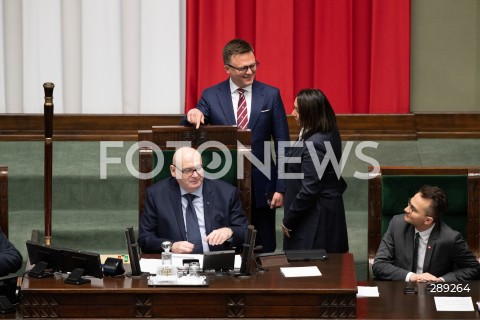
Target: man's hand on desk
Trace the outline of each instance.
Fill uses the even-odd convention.
[[[231,228],[225,227],[224,228],[220,228],[213,231],[206,237],[206,239],[209,245],[221,245],[221,244],[233,237],[233,232]],[[172,253],[179,253],[181,254],[192,253],[195,245],[187,241],[179,241],[172,244]]]
[[[172,245],[172,253],[179,253],[181,254],[192,253],[195,245],[187,241],[177,241],[179,242],[174,242]]]
[[[410,276],[409,281],[416,282],[441,282],[444,281],[440,278],[438,278],[433,275],[429,273],[415,274],[415,273]]]
[[[222,228],[220,228],[213,231],[206,237],[207,242],[211,245],[220,245],[222,244],[233,236],[233,232],[230,228],[226,227]]]

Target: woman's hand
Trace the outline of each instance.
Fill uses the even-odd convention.
[[[282,231],[284,235],[285,236],[289,238],[291,238],[290,232],[293,231],[289,229],[284,226],[282,222],[281,228],[282,226]]]

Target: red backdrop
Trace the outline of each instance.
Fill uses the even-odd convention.
[[[257,71],[257,79],[280,88],[287,113],[291,113],[295,96],[301,88],[320,88],[328,97],[337,113],[409,113],[410,78],[410,0],[187,0],[186,107],[186,111],[195,107],[203,89],[226,79],[227,75],[223,69],[222,48],[230,40],[237,37],[249,41],[254,48],[256,57],[261,63]]]

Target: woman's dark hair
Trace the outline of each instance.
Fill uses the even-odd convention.
[[[317,132],[328,132],[337,126],[335,113],[329,101],[322,91],[318,89],[302,89],[297,95],[297,102],[299,119],[300,125],[303,129],[303,139],[305,139]]]
[[[419,192],[422,198],[432,200],[431,204],[427,211],[427,215],[428,215],[434,218],[434,220],[439,220],[442,218],[448,207],[447,198],[443,190],[434,186],[424,185],[420,188]]]

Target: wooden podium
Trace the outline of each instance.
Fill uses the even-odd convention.
[[[209,277],[209,287],[147,287],[147,279],[132,279],[124,276],[115,278],[91,279],[91,283],[79,286],[64,284],[65,274],[45,279],[25,278],[22,289],[24,295],[19,316],[26,318],[42,318],[46,317],[69,318],[289,318],[356,318],[356,300],[357,287],[353,255],[348,254],[330,254],[328,260],[313,262],[290,263],[284,267],[310,266],[317,265],[323,276],[315,277],[287,278],[280,272],[280,266],[271,267],[265,272],[259,272],[246,279],[229,276],[219,276]]]

